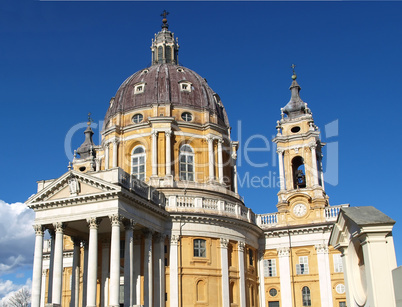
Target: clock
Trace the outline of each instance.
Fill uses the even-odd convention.
[[[301,217],[305,215],[307,213],[307,209],[306,205],[305,205],[301,203],[297,204],[293,207],[293,211],[294,215],[298,216],[296,217]]]

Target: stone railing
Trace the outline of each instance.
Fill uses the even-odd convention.
[[[270,213],[266,214],[257,214],[256,217],[256,221],[258,226],[262,228],[273,227],[277,225],[278,221],[278,213]]]
[[[166,199],[166,209],[171,212],[195,212],[227,216],[236,218],[247,221],[251,223],[255,223],[255,215],[251,209],[247,208],[239,203],[231,202],[223,200],[209,198],[190,196],[168,196]]]
[[[341,208],[348,207],[349,207],[349,204],[343,204],[341,205],[328,207],[324,209],[324,216],[326,221],[336,221],[339,214]]]

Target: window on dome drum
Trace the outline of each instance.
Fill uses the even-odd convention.
[[[136,147],[135,147],[132,153],[131,159],[132,163],[131,174],[136,178],[143,181],[145,180],[146,172],[146,162],[145,164],[146,159],[145,150],[143,146],[138,146]]]
[[[160,46],[158,48],[158,63],[162,64],[163,62],[163,48],[164,47]]]
[[[302,305],[303,307],[306,306],[311,306],[311,300],[310,289],[306,286],[302,288],[302,295],[303,305]]]
[[[273,277],[277,276],[276,267],[276,259],[266,259],[268,260],[264,260],[264,276],[267,277]]]
[[[302,275],[309,274],[308,256],[300,256],[299,259],[299,264],[296,264],[296,274],[298,275]]]
[[[142,122],[143,120],[143,115],[141,114],[135,114],[132,118],[133,123],[137,124],[138,123]]]
[[[193,181],[194,181],[194,154],[193,149],[188,144],[184,145],[180,148],[179,163],[180,180]]]
[[[334,272],[336,273],[340,273],[343,272],[343,266],[342,259],[340,254],[337,254],[333,255],[334,268]]]
[[[181,117],[184,121],[189,122],[192,120],[192,114],[188,112],[183,112],[185,113],[182,113]]]
[[[193,241],[194,247],[194,257],[201,257],[205,258],[206,256],[206,240],[200,239],[196,239]]]

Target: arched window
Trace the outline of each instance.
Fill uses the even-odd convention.
[[[303,307],[306,306],[311,306],[311,300],[310,289],[306,286],[302,288],[302,295],[303,305],[302,305]]]
[[[196,285],[196,292],[197,298],[196,298],[198,302],[205,302],[206,300],[206,285],[204,280],[199,280]]]
[[[146,159],[145,150],[143,146],[138,146],[133,149],[133,150],[131,158],[132,165],[131,170],[131,174],[136,178],[143,181],[145,180],[146,172]]]
[[[171,63],[172,61],[172,55],[171,48],[170,46],[166,46],[165,49],[166,49],[165,53],[166,51],[166,61],[167,63]]]
[[[194,257],[206,257],[206,240],[200,239],[196,239],[193,241],[194,247]]]
[[[181,146],[179,159],[180,163],[179,162],[180,180],[194,181],[194,154],[193,150],[190,145],[184,144],[186,145]]]
[[[158,61],[156,62],[160,63],[163,63],[163,48],[164,47],[160,46],[158,48]]]
[[[306,184],[305,171],[303,158],[301,156],[297,156],[292,159],[292,166],[294,182],[294,189],[301,188],[305,188]]]

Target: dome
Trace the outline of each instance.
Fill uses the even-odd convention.
[[[210,88],[205,79],[195,72],[187,68],[171,63],[163,63],[161,64],[156,64],[135,73],[125,80],[118,90],[110,105],[105,117],[105,123],[119,112],[125,113],[139,108],[150,107],[156,104],[170,104],[174,107],[188,108],[196,110],[207,110],[217,115],[219,124],[228,127],[229,123],[227,115],[218,95]]]

